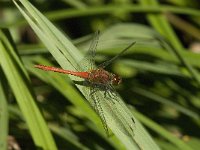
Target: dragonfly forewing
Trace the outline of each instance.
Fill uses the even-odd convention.
[[[86,54],[85,57],[78,63],[81,65],[82,71],[88,71],[96,69],[95,62],[95,57],[98,43],[99,39],[99,36],[100,32],[98,31],[96,31],[94,35],[94,37],[90,45],[89,49]]]

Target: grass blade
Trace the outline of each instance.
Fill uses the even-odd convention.
[[[21,0],[22,7],[20,6],[14,1],[16,5],[40,39],[45,45],[50,52],[56,60],[61,66],[61,67],[65,69],[76,70],[77,66],[78,66],[77,62],[82,59],[81,55],[78,51],[76,47],[72,44],[70,40],[63,36],[60,31],[59,31],[34,7],[27,1]],[[112,100],[105,98],[104,93],[98,92],[98,96],[101,100],[101,104],[103,111],[105,115],[106,121],[109,127],[114,133],[121,141],[125,145],[127,149],[155,149],[153,150],[159,149],[144,129],[132,115],[130,111],[123,102],[119,96],[118,99],[119,103],[113,104]],[[87,94],[82,87],[77,85],[81,92],[86,96]],[[133,132],[133,117],[135,121],[136,128]],[[71,79],[76,80],[81,80],[76,77],[70,77]]]
[[[34,96],[32,91],[31,88],[29,79],[21,61],[16,52],[13,46],[11,45],[12,41],[8,41],[10,40],[6,37],[10,37],[7,30],[0,30],[1,41],[0,42],[0,62],[3,70],[6,76],[10,86],[15,96],[21,110],[25,118],[27,124],[29,128],[34,141],[37,147],[40,147],[44,149],[52,149],[52,150],[56,149],[55,143],[49,130],[39,110],[34,101]]]
[[[8,107],[5,90],[4,90],[6,86],[5,85],[5,80],[4,80],[5,78],[3,74],[2,70],[0,70],[0,134],[1,132],[0,137],[0,149],[5,150],[7,150],[7,145],[8,129],[8,121],[9,117],[8,112]]]

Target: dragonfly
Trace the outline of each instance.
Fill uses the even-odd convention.
[[[104,128],[106,131],[107,135],[109,135],[109,132],[105,117],[100,101],[97,94],[95,94],[99,91],[104,91],[104,95],[105,97],[109,97],[112,99],[117,99],[117,94],[114,88],[114,86],[118,85],[122,82],[122,78],[118,75],[105,70],[106,67],[118,58],[125,52],[133,46],[136,42],[133,42],[125,48],[118,54],[109,60],[106,61],[96,67],[95,66],[95,60],[96,51],[99,39],[99,35],[100,33],[98,30],[95,34],[95,35],[88,51],[86,55],[81,62],[86,62],[87,64],[86,66],[87,70],[83,71],[78,71],[66,70],[64,69],[51,66],[40,65],[40,64],[33,66],[36,68],[46,71],[51,71],[60,73],[65,74],[76,76],[84,79],[85,86],[86,85],[90,87],[89,94],[90,98],[93,100],[94,104],[94,109],[100,117],[101,120]],[[133,122],[134,124],[134,118],[133,120],[132,118]]]

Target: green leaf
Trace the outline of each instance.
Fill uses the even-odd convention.
[[[12,46],[13,41],[11,41],[11,38],[7,30],[0,30],[0,38],[1,36],[0,45],[0,61],[3,71],[5,74],[11,88],[15,96],[19,106],[25,118],[27,124],[30,130],[30,132],[37,147],[40,147],[44,149],[53,149],[51,150],[57,149],[55,145],[54,141],[50,132],[39,110],[34,101],[35,97],[31,88],[29,79],[27,73],[24,68],[22,63],[16,52],[16,49]]]
[[[5,90],[7,86],[4,84],[6,84],[5,77],[3,74],[2,70],[0,68],[0,134],[1,132],[0,137],[0,149],[5,150],[7,150],[7,145],[8,129],[8,121],[9,117],[8,112],[8,107],[6,94]]]
[[[161,135],[166,139],[175,145],[176,145],[176,147],[181,149],[182,150],[192,150],[191,146],[190,146],[182,140],[176,137],[165,129],[158,124],[149,119],[140,113],[136,111],[133,109],[131,110],[135,113],[133,114],[138,117],[142,123],[150,128]]]
[[[70,70],[76,70],[79,62],[82,58],[82,56],[77,49],[71,42],[69,39],[68,39],[57,29],[38,11],[29,2],[24,0],[20,0],[22,6],[17,4],[14,0],[14,2],[23,15],[40,39],[50,52],[56,60],[61,66],[62,68]],[[132,114],[119,96],[116,103],[113,99],[108,99],[105,97],[103,92],[99,91],[97,94],[108,126],[118,138],[125,146],[128,149],[155,149],[153,150],[159,149],[158,147],[151,138],[138,121],[132,116]],[[87,91],[84,91],[84,87],[77,85],[77,86],[82,93],[87,99]],[[76,77],[70,76],[71,80],[81,80]],[[89,99],[87,100],[91,103],[94,103]],[[133,122],[133,118],[134,118],[135,122]]]
[[[197,82],[200,86],[200,78],[198,74],[197,70],[194,69],[190,64],[182,55],[181,51],[183,50],[183,46],[180,41],[178,37],[176,35],[170,24],[166,18],[163,14],[147,14],[147,17],[150,23],[154,26],[156,30],[164,36],[169,41],[170,45],[166,43],[161,39],[160,40],[165,48],[172,52],[177,58],[186,68],[191,75],[192,78],[197,81]],[[150,5],[154,6],[159,7],[159,2],[156,0],[141,0],[140,2],[145,6]]]

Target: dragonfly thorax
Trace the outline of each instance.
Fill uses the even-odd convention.
[[[87,80],[92,83],[104,85],[110,84],[114,85],[118,85],[121,81],[121,78],[117,75],[110,73],[102,68],[101,68],[94,70],[90,71],[89,76]]]

